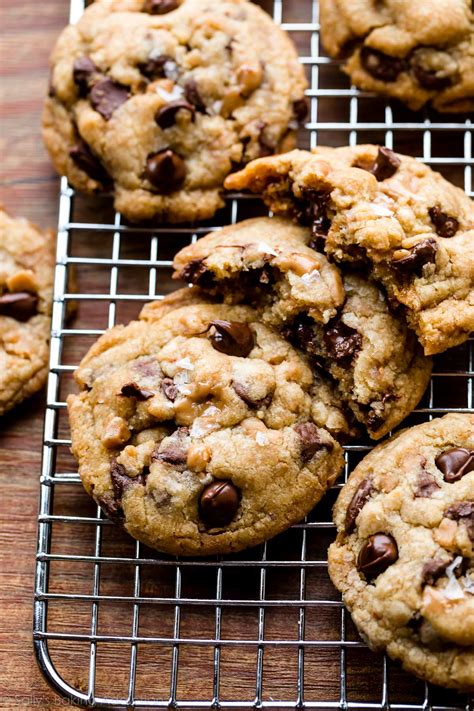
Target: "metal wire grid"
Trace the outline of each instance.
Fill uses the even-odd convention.
[[[65,323],[68,302],[107,304],[107,328],[115,325],[119,306],[162,297],[163,276],[170,270],[172,260],[161,258],[162,245],[178,237],[193,240],[218,226],[207,225],[196,228],[131,228],[122,224],[120,215],[105,223],[74,221],[75,195],[63,177],[61,181],[50,364],[46,406],[40,500],[34,618],[34,645],[39,664],[49,683],[74,703],[107,708],[253,709],[399,709],[445,711],[449,709],[472,709],[472,699],[436,691],[422,684],[415,699],[401,682],[392,683],[387,658],[381,664],[380,692],[375,700],[366,694],[356,698],[350,693],[353,676],[349,653],[365,646],[350,633],[350,620],[339,598],[312,598],[307,585],[309,574],[326,575],[327,559],[310,553],[315,539],[333,528],[327,513],[324,520],[312,517],[294,528],[301,540],[291,555],[278,557],[268,544],[237,557],[190,561],[152,555],[136,541],[132,555],[104,555],[104,532],[112,526],[98,507],[93,515],[55,513],[55,500],[70,484],[81,489],[77,471],[64,471],[57,464],[60,450],[70,446],[70,440],[59,432],[66,413],[61,383],[76,367],[63,361],[66,340],[99,336],[104,330],[90,327],[70,328]],[[328,131],[344,137],[336,143],[357,144],[361,133],[370,141],[380,131],[387,146],[393,147],[405,132],[421,141],[420,159],[441,169],[462,171],[465,191],[472,196],[471,121],[431,120],[428,115],[398,121],[391,105],[384,105],[381,121],[361,119],[361,103],[368,95],[349,88],[325,88],[324,70],[337,64],[320,53],[317,2],[306,0],[273,0],[273,18],[297,39],[307,42],[301,61],[309,68],[311,112],[304,139],[313,148]],[[439,360],[427,397],[413,416],[417,422],[450,411],[473,412],[474,355],[472,341]],[[211,669],[212,693],[191,700],[180,693],[180,657],[187,645],[212,651]],[[137,690],[141,646],[161,645],[171,649],[168,692],[150,697]],[[243,652],[250,647],[255,652],[253,692],[236,698],[223,693],[222,653],[229,648]],[[129,654],[127,692],[115,698],[97,691],[97,659],[101,644],[113,645],[117,657]],[[295,651],[297,655],[293,689],[286,699],[275,700],[267,690],[268,671],[264,663],[271,648],[283,656]],[[77,684],[59,672],[49,646],[56,642],[68,649],[85,642],[88,648],[87,684]],[[73,603],[91,605],[88,632],[50,631],[48,609],[53,604]],[[307,657],[311,650],[338,655],[337,679],[327,696],[314,693]],[[54,563],[91,564],[90,592],[53,592]],[[102,293],[68,293],[68,272],[72,266],[110,270],[108,289]],[[127,634],[104,634],[99,628],[99,612],[104,603],[132,605],[131,628]],[[84,526],[93,532],[93,553],[66,554],[53,552],[52,543],[58,525],[66,526],[67,535],[79,539]],[[236,608],[256,610],[256,634],[229,637],[222,633],[225,613]],[[133,593],[103,594],[100,585],[108,564],[133,568]],[[71,246],[74,234],[79,231],[93,242],[96,235],[111,235],[111,253],[108,257],[75,256]],[[294,637],[268,638],[266,627],[273,610],[296,611],[297,623]],[[144,570],[166,570],[175,575],[172,594],[149,597],[143,591]],[[182,613],[184,608],[201,608],[212,623],[213,635],[195,637],[183,632]],[[257,574],[256,595],[238,598],[226,596],[225,580],[228,573]],[[121,272],[132,266],[148,269],[148,293],[121,293],[119,286]],[[157,615],[171,614],[170,634],[143,635],[140,622],[145,606],[152,605]],[[312,610],[336,612],[330,635],[318,638],[306,634],[308,615]],[[269,595],[269,576],[275,571],[292,574],[297,584],[293,595]],[[214,590],[213,595],[183,594],[183,578],[189,570],[199,573]],[[128,239],[139,233],[149,236],[148,256],[130,259],[121,256]],[[432,146],[437,134],[462,137],[462,152],[439,156]],[[244,217],[251,199],[236,195],[230,196],[226,221],[234,223]],[[323,119],[325,99],[343,103],[348,111],[345,120]],[[371,445],[359,444],[346,447],[346,474]],[[71,21],[76,22],[84,9],[84,0],[71,0]],[[437,393],[437,381],[449,384],[449,406]],[[292,10],[295,5],[306,6],[305,20],[293,21]],[[233,674],[249,672],[244,663]],[[316,582],[325,593],[322,576]]]

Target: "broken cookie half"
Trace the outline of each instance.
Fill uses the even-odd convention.
[[[427,355],[438,353],[467,340],[474,327],[474,205],[464,192],[418,161],[380,146],[363,145],[343,148],[318,148],[311,152],[296,150],[280,156],[256,160],[226,181],[226,188],[260,193],[273,212],[290,217],[311,229],[311,240],[332,260],[361,269],[385,289],[392,308],[398,308],[417,335]]]
[[[308,227],[300,227],[283,218],[259,218],[245,221],[211,234],[179,252],[174,261],[175,277],[189,281],[198,286],[201,293],[220,299],[226,303],[249,302],[259,311],[262,322],[275,325],[286,338],[310,358],[314,372],[333,390],[358,423],[364,425],[372,438],[378,439],[399,424],[417,405],[429,381],[432,361],[423,355],[414,335],[407,327],[403,319],[392,313],[382,292],[358,273],[344,273],[316,249],[314,235]]]

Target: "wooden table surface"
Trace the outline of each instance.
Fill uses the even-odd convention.
[[[41,462],[41,442],[45,394],[38,394],[2,420],[0,451],[0,650],[0,709],[54,709],[60,702],[58,696],[48,687],[39,672],[33,655],[31,629],[39,471]],[[42,145],[40,134],[41,105],[48,79],[48,56],[54,39],[67,20],[70,0],[0,0],[0,67],[1,77],[0,130],[1,162],[0,199],[12,214],[24,215],[44,227],[56,225],[58,180]],[[306,688],[316,698],[327,698],[326,693],[339,692],[338,655],[328,650],[325,657],[314,655],[312,676]],[[204,659],[203,648],[196,647],[190,656],[185,649],[181,657],[183,693],[185,698],[193,698],[193,693],[206,695],[205,682],[212,660]],[[370,698],[377,675],[380,680],[381,659],[363,650],[358,673],[347,680],[361,697]],[[275,690],[275,696],[294,690],[294,668],[289,653],[271,652],[267,652],[268,675],[280,680],[280,690]],[[235,687],[229,690],[229,697],[255,682],[242,671],[244,658],[229,654],[227,677]],[[403,689],[405,699],[417,703],[423,696],[422,684],[394,668],[391,678],[395,688]],[[283,609],[268,620],[268,634],[285,638],[285,629],[295,622],[289,613]],[[241,612],[234,616],[230,610],[226,619],[232,630],[232,635],[252,635],[246,629],[247,617]],[[206,617],[197,610],[195,616],[190,612],[183,623],[186,632],[186,620],[205,635],[213,635]],[[106,664],[106,682],[118,685],[117,659],[111,654]],[[320,636],[330,619],[312,618],[309,610],[306,621],[309,635],[314,624],[314,634]],[[162,660],[148,660],[146,683],[156,682]],[[70,508],[92,506],[77,486]],[[325,539],[321,537],[319,550],[312,551],[317,558],[324,554]],[[89,272],[82,290],[99,278]],[[447,704],[449,695],[440,692],[436,702]],[[279,594],[285,594],[285,577],[279,577]],[[116,580],[111,573],[110,589],[119,584],[120,570]],[[83,688],[86,683],[77,671],[77,688]],[[74,550],[74,540],[64,540],[66,550]],[[144,591],[153,590],[153,581],[144,580]],[[201,583],[196,575],[192,582],[197,591]],[[111,629],[118,620],[105,618]],[[333,595],[328,580],[324,594]],[[163,687],[168,683],[169,675],[163,672]],[[312,585],[311,571],[308,571],[308,590]],[[239,579],[229,583],[239,590]],[[348,636],[356,639],[354,631],[348,628]],[[128,544],[119,539],[114,546]]]
[[[38,497],[38,477],[40,469],[44,395],[40,394],[26,402],[13,413],[2,419],[0,439],[0,638],[0,708],[57,708],[57,696],[46,684],[37,668],[32,649],[32,602]],[[1,30],[0,53],[1,96],[0,107],[0,199],[12,214],[24,215],[44,227],[55,226],[57,219],[57,199],[58,179],[43,148],[40,135],[41,106],[48,79],[48,57],[54,39],[67,21],[69,6],[68,0],[0,0],[0,24]]]

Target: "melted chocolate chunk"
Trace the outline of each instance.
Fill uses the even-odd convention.
[[[182,280],[197,285],[204,286],[208,283],[213,281],[212,273],[207,268],[205,264],[205,260],[200,258],[189,261],[179,275]]]
[[[114,460],[111,465],[110,471],[115,500],[120,505],[124,492],[130,488],[135,482],[135,480],[126,475],[124,467]]]
[[[95,499],[108,519],[112,520],[116,525],[122,524],[124,520],[123,511],[121,505],[117,501],[112,494],[107,494],[103,496],[96,496]]]
[[[186,166],[184,160],[176,153],[170,149],[165,149],[148,156],[145,172],[145,176],[150,183],[162,193],[169,193],[179,189],[183,185],[186,175]]]
[[[248,406],[252,408],[259,409],[263,407],[268,407],[272,400],[272,395],[268,395],[265,397],[258,400],[255,400],[251,398],[246,388],[240,383],[233,381],[232,384],[233,388],[236,393]]]
[[[379,147],[377,156],[372,166],[369,171],[374,175],[378,182],[383,181],[393,176],[397,171],[401,164],[400,158],[391,150],[385,147]]]
[[[459,480],[468,473],[474,471],[474,450],[470,450],[463,448],[450,448],[437,456],[435,460],[435,464],[442,473],[445,481],[449,483],[455,482]]]
[[[231,523],[235,516],[239,507],[240,499],[240,492],[231,481],[225,480],[214,482],[206,487],[201,494],[199,501],[199,509],[200,517],[207,526],[212,527],[217,527],[226,526]]]
[[[0,315],[9,317],[21,322],[25,322],[38,313],[37,309],[38,303],[38,296],[27,292],[8,292],[0,296]]]
[[[384,424],[385,420],[384,415],[380,412],[373,409],[370,409],[367,415],[366,420],[366,424],[368,428],[374,432],[378,429]]]
[[[184,448],[177,442],[175,443],[169,443],[163,450],[152,456],[153,461],[158,460],[166,462],[175,465],[184,464],[187,460],[187,454]]]
[[[206,113],[206,106],[199,91],[198,85],[195,79],[191,78],[185,81],[184,88],[185,98],[191,105],[195,107],[196,111],[202,113]]]
[[[123,104],[127,101],[130,96],[128,88],[108,78],[104,78],[94,84],[90,92],[90,100],[93,107],[96,111],[102,115],[105,120],[110,120],[115,111]]]
[[[419,276],[421,274],[423,266],[430,263],[435,263],[436,259],[437,245],[435,239],[429,238],[420,242],[414,246],[409,255],[400,259],[392,260],[391,266],[400,272],[409,274],[414,273]]]
[[[437,205],[428,209],[428,213],[438,235],[444,238],[450,238],[454,236],[459,229],[459,223],[457,219],[442,211]]]
[[[427,585],[434,585],[439,578],[443,575],[447,567],[452,562],[453,558],[449,558],[451,559],[443,560],[435,558],[426,562],[423,566],[421,576],[422,584]]]
[[[138,67],[140,71],[150,82],[160,78],[168,78],[174,81],[178,78],[179,74],[178,66],[173,58],[167,55],[160,55],[156,56],[151,56],[146,63],[139,64]]]
[[[313,423],[307,422],[295,426],[294,428],[301,440],[301,458],[303,462],[307,462],[311,460],[317,452],[324,448],[328,449],[330,445],[321,441],[317,426]]]
[[[430,498],[432,495],[434,493],[441,488],[436,479],[431,473],[424,469],[422,469],[419,473],[416,486],[414,492],[414,496],[417,498]]]
[[[145,401],[151,398],[154,394],[152,391],[142,388],[134,382],[129,383],[124,385],[121,389],[121,395],[127,397],[133,397],[140,401]]]
[[[75,60],[73,66],[73,80],[78,88],[79,94],[82,97],[86,97],[93,85],[93,77],[100,72],[89,56],[84,55]]]
[[[367,580],[372,580],[382,573],[398,559],[398,549],[395,539],[390,535],[383,533],[378,533],[369,537],[360,550],[357,563],[357,567],[360,572],[364,574]]]
[[[337,363],[341,365],[348,365],[358,354],[362,346],[362,336],[354,329],[348,326],[341,320],[328,325],[323,337],[324,344],[330,357],[334,358]]]
[[[176,116],[179,111],[188,111],[191,115],[191,119],[194,120],[195,110],[193,106],[187,102],[182,100],[177,100],[169,103],[159,109],[155,116],[155,120],[159,127],[164,130],[174,125],[176,120]]]
[[[308,103],[305,97],[298,100],[293,102],[293,112],[295,117],[299,124],[303,124],[308,114]]]
[[[345,520],[345,530],[348,535],[354,530],[357,516],[368,501],[375,490],[371,476],[367,478],[361,481],[348,507]]]
[[[164,394],[171,403],[175,401],[178,395],[178,389],[174,382],[171,378],[165,377],[161,383],[161,387]]]
[[[69,155],[78,168],[84,172],[89,177],[105,186],[111,184],[112,180],[110,176],[98,158],[93,153],[88,145],[82,138],[78,137],[74,146],[69,151]]]
[[[330,193],[321,191],[312,190],[308,190],[304,192],[303,204],[301,209],[300,220],[305,224],[311,227],[311,239],[309,246],[318,251],[323,251],[327,235],[331,225],[331,221],[327,214]]]
[[[252,350],[255,344],[255,338],[253,332],[247,324],[238,322],[219,320],[215,320],[210,323],[208,337],[214,349],[224,354],[240,357],[247,357]]]
[[[474,540],[474,502],[459,502],[450,506],[445,512],[445,516],[450,519],[464,523],[467,528],[468,534],[471,540]]]
[[[401,72],[406,69],[406,64],[405,60],[385,54],[377,50],[364,45],[360,51],[360,58],[363,68],[374,78],[388,83],[396,80]]]
[[[146,0],[143,7],[142,11],[154,15],[160,15],[165,14],[174,10],[178,8],[180,3],[178,0]]]
[[[306,352],[315,355],[316,347],[316,337],[314,331],[314,325],[311,319],[307,316],[303,314],[294,319],[293,323],[284,326],[282,330],[282,335],[293,344],[302,349]]]

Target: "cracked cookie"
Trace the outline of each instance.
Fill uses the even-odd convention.
[[[4,413],[40,389],[45,383],[48,369],[53,277],[54,271],[54,243],[52,232],[43,232],[25,219],[11,217],[0,207],[0,330],[1,346],[0,415]]]
[[[337,538],[328,551],[329,573],[334,584],[339,589],[361,635],[373,650],[383,651],[401,662],[406,669],[435,684],[471,691],[474,687],[474,415],[451,414],[403,431],[375,448],[355,469],[340,494],[334,508]]]
[[[398,306],[405,315],[409,325],[416,333],[428,356],[466,341],[474,327],[474,205],[464,192],[415,159],[395,153],[389,149],[370,145],[356,147],[318,148],[311,153],[297,150],[284,155],[256,160],[240,172],[228,177],[225,185],[230,189],[247,189],[263,194],[263,198],[275,213],[288,215],[311,227],[314,241],[331,259],[369,270],[370,276],[385,288],[392,308]]]
[[[208,235],[178,252],[174,260],[174,277],[200,286],[206,293],[223,298],[225,302],[236,303],[244,301],[262,307],[265,322],[278,327],[304,312],[317,322],[326,323],[335,316],[345,297],[341,278],[337,267],[329,263],[325,256],[310,248],[311,235],[309,229],[294,224],[288,219],[262,217],[247,220],[226,227]]]
[[[282,218],[256,218],[230,226],[204,237],[178,253],[174,259],[175,276],[198,285],[204,293],[222,298],[227,302],[248,300],[261,311],[263,322],[279,327],[284,336],[311,358],[314,368],[331,381],[339,398],[352,412],[357,421],[365,426],[372,438],[378,439],[399,424],[416,406],[428,384],[431,371],[431,361],[423,355],[414,335],[406,327],[404,320],[391,313],[385,298],[376,286],[356,274],[342,274],[337,266],[328,262],[324,256],[308,245],[315,245],[315,238],[308,227],[299,227]]]
[[[443,112],[466,112],[474,110],[474,14],[471,0],[432,0],[419,3],[406,0],[385,0],[375,3],[371,0],[360,0],[355,4],[353,0],[320,0],[321,39],[331,56],[346,59],[343,68],[357,87],[404,101],[414,111],[429,103],[436,109]]]
[[[258,544],[282,531],[309,512],[341,472],[343,465],[342,448],[326,429],[317,426],[312,419],[314,378],[306,359],[272,329],[262,324],[257,312],[247,306],[198,303],[184,295],[186,306],[179,307],[180,296],[173,295],[171,303],[146,306],[142,319],[110,330],[91,348],[74,376],[82,391],[68,398],[73,450],[85,488],[102,507],[107,516],[121,523],[130,534],[153,548],[172,554],[203,555],[235,551]]]
[[[172,223],[209,218],[224,204],[220,191],[226,174],[252,159],[294,147],[295,130],[306,113],[304,94],[307,82],[291,41],[260,8],[245,0],[185,0],[181,3],[137,0],[99,0],[87,8],[77,25],[67,27],[59,38],[52,55],[50,88],[44,111],[43,136],[57,171],[67,176],[73,187],[88,193],[103,189],[114,192],[116,209],[132,221],[157,219]]]

